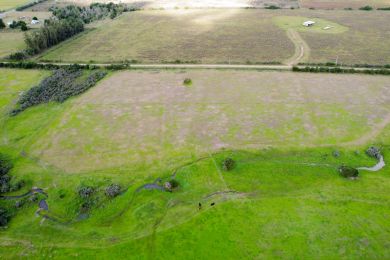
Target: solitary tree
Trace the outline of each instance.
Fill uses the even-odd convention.
[[[4,29],[6,26],[2,19],[0,19],[0,29]]]

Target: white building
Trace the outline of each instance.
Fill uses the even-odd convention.
[[[309,27],[314,25],[316,23],[313,21],[305,21],[303,24],[304,26]]]

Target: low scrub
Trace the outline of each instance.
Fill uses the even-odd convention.
[[[369,156],[379,160],[381,156],[381,153],[379,148],[374,146],[369,147],[366,151],[366,154]]]
[[[191,86],[192,84],[192,80],[190,78],[186,78],[185,80],[184,78],[183,84],[186,86]]]
[[[113,198],[117,196],[121,193],[121,186],[118,184],[112,184],[108,186],[105,191],[106,196],[111,197],[109,198]]]
[[[373,7],[372,7],[368,5],[362,7],[360,7],[359,10],[369,11],[373,10]]]
[[[234,160],[231,158],[227,158],[223,160],[222,165],[222,169],[226,171],[230,171],[233,170],[236,164]]]
[[[83,71],[76,67],[71,67],[69,68],[63,68],[56,70],[53,74],[42,81],[39,85],[32,88],[21,96],[17,104],[17,108],[12,111],[10,115],[16,115],[28,108],[33,106],[53,101],[58,102],[63,102],[69,98],[83,93],[93,86],[106,75],[106,72],[100,71],[93,71],[86,79],[82,79]]]
[[[350,68],[330,67],[320,67],[316,66],[316,67],[307,66],[303,68],[298,67],[294,66],[292,70],[292,71],[297,72],[301,72],[322,73],[333,73],[337,74],[338,73],[343,74],[341,73],[350,74],[361,74],[380,75],[390,75],[390,70],[385,68],[379,69],[356,69]]]
[[[342,166],[340,167],[339,168],[339,172],[342,177],[349,178],[357,178],[359,174],[359,171],[356,169],[352,167],[346,166]]]

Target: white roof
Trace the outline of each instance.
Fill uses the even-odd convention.
[[[306,21],[302,24],[305,25],[310,25],[315,24],[315,22],[313,21],[308,20],[310,21]]]

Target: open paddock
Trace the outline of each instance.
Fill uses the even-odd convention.
[[[294,43],[288,36],[288,29],[296,30],[308,46],[307,62],[333,62],[337,59],[341,64],[390,64],[390,32],[387,28],[387,23],[390,18],[390,12],[364,12],[304,10],[255,10],[229,9],[227,10],[173,10],[163,11],[157,10],[126,13],[113,21],[105,23],[93,30],[78,37],[69,40],[43,53],[38,59],[44,61],[108,63],[129,60],[135,60],[141,63],[165,63],[170,62],[209,63],[227,63],[247,64],[284,62],[294,55],[295,51]],[[307,19],[318,20],[318,24],[310,28],[303,27],[301,22]],[[329,30],[323,29],[329,25]]]

